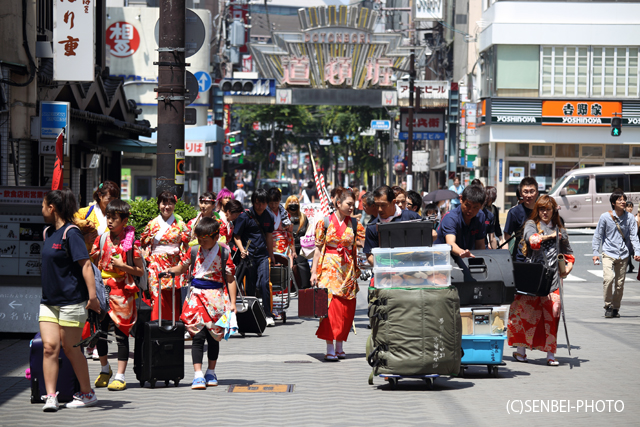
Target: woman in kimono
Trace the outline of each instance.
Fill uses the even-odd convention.
[[[152,299],[152,311],[151,320],[158,320],[158,308],[159,286],[162,293],[162,318],[170,320],[172,311],[172,281],[171,276],[159,279],[158,274],[163,271],[178,265],[183,257],[189,257],[188,247],[190,234],[186,224],[174,216],[174,211],[177,198],[171,191],[164,191],[157,198],[160,215],[151,221],[145,228],[141,236],[141,247],[150,249],[150,254],[147,259],[149,276],[149,287]],[[180,316],[181,295],[178,289],[175,298],[175,319],[178,320]],[[182,276],[175,276],[176,289],[180,288],[184,279]]]
[[[328,317],[321,320],[316,334],[318,338],[326,341],[327,349],[325,360],[330,361],[335,361],[346,358],[342,343],[346,341],[354,318],[356,306],[356,294],[359,290],[357,282],[360,272],[357,263],[357,246],[363,247],[365,236],[365,229],[358,221],[354,230],[352,218],[355,202],[355,196],[351,189],[340,189],[337,194],[336,201],[337,211],[327,219],[318,221],[316,225],[316,250],[313,261],[311,280],[311,284],[328,290],[329,302]]]
[[[558,251],[556,243],[556,232],[560,233],[559,248],[566,261],[566,272],[564,277],[569,274],[575,261],[566,230],[562,228],[556,201],[547,195],[542,195],[536,202],[530,219],[525,223],[523,237],[524,244],[523,251],[527,262],[546,263],[553,273],[553,283],[549,295],[541,296],[516,295],[510,307],[508,330],[508,345],[517,347],[517,351],[513,353],[514,360],[527,363],[526,348],[547,352],[547,366],[558,366],[559,362],[555,358],[555,353],[557,349],[557,333],[561,311],[559,288],[561,279],[558,267]]]
[[[187,224],[189,230],[190,240],[190,245],[197,245],[197,239],[195,233],[195,228],[202,218],[208,217],[212,218],[217,219],[217,214],[215,211],[216,196],[215,192],[204,192],[199,198],[199,203],[200,213],[194,218],[190,220]]]

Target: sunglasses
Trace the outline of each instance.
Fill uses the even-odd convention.
[[[291,204],[288,206],[288,210],[298,210],[299,206],[300,205],[295,204]]]

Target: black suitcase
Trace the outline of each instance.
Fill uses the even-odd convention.
[[[458,289],[461,306],[476,305],[498,305],[509,304],[513,301],[516,290],[514,276],[514,269],[510,254],[505,250],[473,250],[474,258],[466,258],[452,257],[453,268],[451,275],[451,284]]]
[[[410,221],[381,223],[376,224],[378,232],[379,246],[381,248],[420,247],[427,246],[432,246],[433,240],[432,232],[433,228],[433,222],[422,220],[414,220]]]
[[[144,302],[141,297],[138,299],[137,314],[137,319],[132,331],[135,340],[134,343],[134,360],[133,369],[137,379],[141,378],[140,377],[143,364],[142,357],[143,353],[144,333],[145,326],[151,319],[151,315],[152,311],[151,307]]]
[[[307,259],[299,255],[295,260],[293,269],[293,273],[295,277],[298,290],[311,288],[310,280],[311,274],[311,269]]]
[[[164,381],[167,387],[172,380],[176,388],[184,377],[184,341],[185,329],[184,322],[172,320],[162,320],[161,299],[161,292],[159,292],[159,320],[145,322],[142,329],[142,343],[137,343],[140,336],[136,335],[136,349],[141,348],[140,364],[136,376],[142,388],[148,381],[151,388],[155,388],[156,381]],[[172,274],[173,284],[173,298],[175,298],[175,275]],[[175,300],[171,305],[175,311]],[[172,317],[175,318],[175,312]]]
[[[32,340],[30,346],[31,401],[31,403],[44,403],[41,397],[47,394],[44,381],[43,366],[43,344],[39,331]],[[61,344],[59,355],[59,369],[56,389],[58,392],[58,402],[68,402],[73,400],[73,395],[80,391],[80,386],[71,363],[64,353]]]
[[[237,312],[236,314],[238,326],[238,332],[244,337],[246,333],[254,333],[261,337],[266,327],[266,316],[260,303],[256,297],[244,296],[239,285],[237,288],[240,299],[236,298],[236,306]]]

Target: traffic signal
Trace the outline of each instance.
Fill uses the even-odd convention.
[[[611,135],[615,137],[617,137],[621,135],[622,119],[619,117],[613,117],[611,120]]]
[[[254,87],[253,81],[251,80],[229,79],[231,80],[223,80],[219,82],[219,87],[222,92],[251,92]]]

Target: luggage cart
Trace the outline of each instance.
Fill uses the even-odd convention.
[[[272,285],[272,292],[273,300],[272,309],[275,315],[281,317],[283,323],[286,323],[286,309],[288,309],[290,305],[291,295],[291,285],[294,280],[294,276],[289,264],[289,258],[282,254],[276,253],[275,252],[274,257],[277,264],[270,267],[270,281]]]
[[[488,374],[498,378],[499,366],[505,366],[503,359],[504,342],[507,338],[505,334],[508,320],[509,305],[501,306],[485,306],[461,307],[461,313],[463,325],[462,348],[464,353],[461,360],[460,377],[464,376],[465,370],[474,365],[487,366]]]
[[[385,374],[379,374],[378,376],[389,382],[390,389],[396,389],[399,380],[407,378],[414,379],[422,379],[427,384],[427,388],[431,390],[435,381],[440,375],[436,374],[412,375],[407,375]]]

